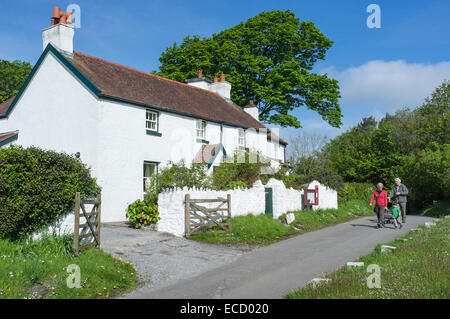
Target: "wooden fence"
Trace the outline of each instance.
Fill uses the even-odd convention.
[[[185,194],[185,233],[186,237],[190,236],[195,231],[202,227],[212,227],[217,226],[226,231],[231,231],[231,196],[229,193],[226,199],[222,198],[212,199],[191,199],[189,194]],[[218,203],[217,207],[211,207],[211,208],[199,205],[202,203]]]
[[[73,249],[75,256],[78,256],[79,252],[89,247],[99,247],[100,245],[101,205],[101,193],[95,198],[81,200],[80,193],[77,191],[75,198],[75,211],[74,234],[74,238]],[[85,205],[93,205],[91,211],[87,212]],[[80,218],[84,218],[84,223],[80,224]]]

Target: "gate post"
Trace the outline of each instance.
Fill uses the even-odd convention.
[[[78,257],[79,249],[79,228],[80,210],[80,206],[81,200],[80,193],[76,191],[75,202],[75,212],[74,231],[74,240],[73,245],[74,255]]]
[[[227,207],[228,219],[227,217],[228,221],[228,231],[231,232],[231,226],[232,228],[231,221],[231,194],[227,194]]]
[[[189,237],[190,235],[190,196],[191,195],[187,194],[185,196],[185,237]]]

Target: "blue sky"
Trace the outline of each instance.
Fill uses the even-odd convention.
[[[189,35],[197,34],[207,36],[233,26],[263,11],[291,9],[301,20],[313,21],[334,44],[327,54],[326,60],[317,64],[313,71],[326,74],[339,80],[342,94],[340,102],[344,117],[342,129],[332,129],[316,114],[303,108],[294,113],[299,116],[304,128],[299,130],[289,129],[282,131],[282,137],[304,130],[311,130],[330,136],[334,136],[356,123],[363,117],[373,115],[377,118],[403,107],[417,107],[443,79],[450,79],[450,18],[450,2],[445,0],[409,1],[320,0],[234,1],[180,1],[162,0],[138,1],[77,1],[17,0],[4,3],[0,12],[0,59],[29,61],[34,64],[42,50],[41,30],[50,25],[51,9],[55,4],[65,10],[68,4],[75,3],[81,7],[81,28],[76,30],[74,42],[75,50],[145,71],[151,71],[158,68],[160,54],[167,47]],[[369,29],[366,25],[367,14],[366,9],[373,2],[381,7],[381,29]]]

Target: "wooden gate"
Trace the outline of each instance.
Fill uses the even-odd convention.
[[[99,247],[100,245],[101,200],[101,193],[95,198],[81,200],[80,193],[77,191],[75,198],[75,211],[74,234],[74,240],[73,249],[75,256],[78,256],[79,252],[89,247]],[[92,205],[91,211],[87,212],[85,205]],[[84,222],[80,225],[80,218],[84,218]]]
[[[185,194],[185,234],[187,238],[190,234],[202,227],[209,227],[217,226],[226,231],[231,231],[231,196],[229,193],[226,199],[222,198],[212,199],[191,199],[189,194]],[[219,203],[216,207],[209,208],[204,206],[198,205],[201,203]],[[224,222],[225,218],[227,222]]]

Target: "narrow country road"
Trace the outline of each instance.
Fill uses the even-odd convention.
[[[124,296],[124,298],[280,298],[285,294],[306,284],[313,278],[319,276],[325,272],[331,272],[345,265],[347,261],[353,261],[360,256],[371,252],[377,244],[388,242],[433,218],[409,215],[405,226],[400,230],[394,230],[392,225],[387,225],[385,229],[378,230],[374,227],[376,223],[375,217],[365,217],[305,234],[264,247],[258,248],[226,264],[197,275],[157,289],[147,286],[142,287]]]

